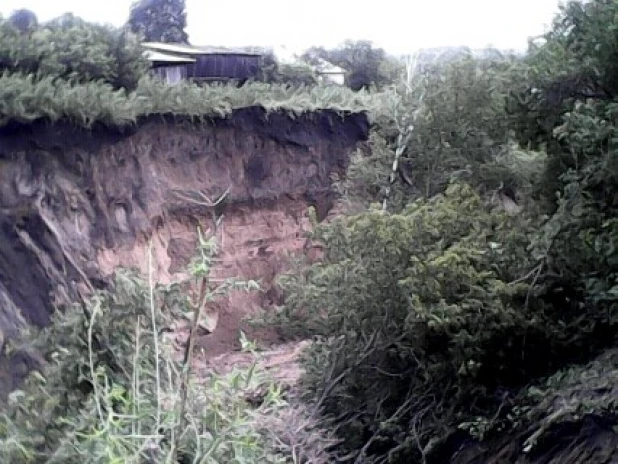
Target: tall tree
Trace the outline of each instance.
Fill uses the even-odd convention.
[[[147,41],[188,44],[188,36],[185,31],[186,27],[186,4],[185,0],[138,0],[132,4],[129,19],[129,25],[132,31],[143,35]]]
[[[117,89],[123,88],[130,91],[136,88],[139,80],[146,72],[148,68],[138,37],[129,31],[99,24],[89,23],[69,13],[53,19],[35,27],[27,14],[12,17],[7,20],[0,18],[0,72],[31,74],[37,78],[50,77],[80,83],[95,81],[106,83]]]
[[[390,72],[386,69],[393,64],[383,49],[374,47],[370,41],[348,41],[334,49],[326,49],[322,47],[314,47],[309,49],[300,58],[310,64],[318,64],[320,60],[325,60],[347,71],[346,78],[346,85],[354,90],[358,90],[374,85],[388,84]]]
[[[12,12],[9,18],[11,25],[23,33],[29,33],[36,29],[38,25],[38,20],[36,14],[30,10],[26,9],[20,9]]]

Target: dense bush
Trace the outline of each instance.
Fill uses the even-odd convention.
[[[286,323],[321,337],[309,353],[307,385],[310,396],[318,399],[331,418],[337,417],[337,426],[349,449],[379,456],[389,452],[405,463],[464,421],[488,411],[499,403],[499,386],[525,381],[528,376],[545,372],[552,357],[534,359],[532,355],[540,349],[559,356],[567,342],[559,343],[556,338],[566,320],[540,311],[536,303],[522,309],[529,285],[523,277],[533,268],[524,251],[527,240],[525,224],[513,233],[514,221],[499,213],[485,210],[480,199],[468,186],[452,185],[444,196],[411,204],[400,215],[373,211],[337,220],[331,225],[318,227],[314,238],[324,245],[326,252],[324,262],[312,266],[301,275],[284,282],[289,294],[281,316]]]
[[[329,109],[342,113],[366,111],[371,108],[381,108],[385,99],[380,96],[367,93],[357,93],[338,87],[293,87],[260,83],[246,84],[240,88],[227,84],[203,86],[185,82],[172,86],[151,78],[143,78],[134,92],[127,93],[124,89],[116,90],[110,85],[97,82],[75,83],[50,77],[40,78],[30,75],[4,73],[0,78],[0,127],[12,122],[29,123],[39,119],[49,121],[66,120],[83,127],[90,127],[97,123],[113,126],[133,125],[139,118],[154,115],[168,115],[200,119],[227,116],[235,109],[256,106],[264,107],[268,112],[282,110],[293,116],[308,112]]]
[[[313,65],[319,65],[325,62],[339,67],[345,71],[345,85],[354,90],[367,89],[373,87],[382,88],[391,84],[396,80],[402,70],[401,61],[388,55],[384,49],[375,47],[371,42],[362,40],[358,41],[348,40],[336,48],[328,49],[321,47],[313,47],[305,51],[301,57],[301,60]]]
[[[412,462],[430,453],[434,446],[456,430],[484,416],[488,422],[504,419],[503,396],[566,364],[586,359],[610,341],[602,335],[616,323],[616,315],[604,305],[580,305],[578,310],[555,304],[545,288],[545,256],[533,253],[547,244],[534,236],[537,222],[487,209],[478,195],[468,187],[453,183],[443,195],[411,203],[399,214],[372,211],[336,220],[331,224],[318,226],[313,238],[325,247],[325,260],[282,282],[287,291],[286,304],[278,315],[295,334],[320,336],[307,357],[307,397],[316,399],[336,424],[350,451],[376,457],[390,456],[391,462]]]
[[[111,291],[100,291],[83,305],[78,304],[57,313],[49,327],[24,339],[21,348],[44,355],[46,361],[40,372],[33,372],[20,389],[12,392],[0,415],[0,461],[17,464],[38,463],[121,463],[189,462],[284,463],[304,454],[320,457],[316,462],[324,462],[329,453],[323,449],[330,444],[303,408],[290,408],[281,391],[257,364],[222,375],[201,372],[196,380],[191,374],[191,357],[180,362],[166,334],[172,331],[173,323],[195,308],[186,296],[187,282],[170,286],[150,285],[131,273],[118,271]],[[203,241],[200,257],[190,269],[204,287],[203,300],[211,301],[233,288],[247,288],[245,283],[210,284],[207,280],[213,248],[212,241]],[[261,404],[257,406],[248,400],[259,395],[263,391]],[[296,423],[296,431],[285,430],[284,421]],[[188,351],[195,346],[189,337]],[[268,416],[269,428],[263,427]]]
[[[265,51],[262,57],[258,81],[274,84],[283,84],[291,86],[313,86],[318,84],[317,76],[312,67],[302,62],[296,63],[280,63],[272,51]]]
[[[185,30],[187,21],[186,4],[185,0],[138,0],[133,2],[131,6],[128,24],[132,31],[143,36],[146,41],[153,42],[175,43],[188,44],[188,36]]]
[[[590,160],[605,155],[605,150],[613,148],[606,144],[612,139],[610,132],[614,124],[611,120],[612,108],[618,95],[618,38],[615,34],[618,5],[614,2],[597,0],[588,2],[571,1],[566,3],[555,20],[553,28],[544,36],[543,40],[532,44],[520,74],[525,78],[515,79],[508,106],[518,141],[523,145],[534,147],[544,147],[549,156],[541,190],[550,211],[556,207],[556,192],[564,187],[570,181],[562,176],[569,171],[580,172],[586,169]],[[567,129],[570,134],[576,138],[564,136]]]
[[[517,148],[511,140],[512,132],[504,107],[510,75],[516,71],[519,59],[490,49],[482,56],[475,56],[468,50],[460,50],[449,59],[419,55],[408,67],[408,76],[391,92],[396,98],[386,99],[379,114],[375,114],[371,150],[362,150],[353,158],[345,180],[341,182],[341,189],[351,201],[371,202],[388,200],[388,207],[395,211],[412,199],[423,197],[428,198],[443,191],[451,180],[465,181],[483,193],[503,192],[517,201],[525,201],[539,170],[543,168],[544,154]]]
[[[366,203],[388,200],[386,210],[376,208],[318,226],[312,237],[324,248],[324,260],[282,280],[288,296],[277,317],[295,335],[318,337],[307,358],[306,393],[334,423],[353,462],[424,462],[460,429],[482,439],[516,426],[525,439],[525,453],[558,421],[577,421],[581,414],[602,414],[605,420],[617,422],[613,390],[592,391],[595,383],[585,377],[592,369],[579,367],[616,343],[618,331],[617,189],[616,139],[616,3],[601,1],[567,3],[542,44],[533,44],[525,59],[492,57],[489,61],[460,57],[425,67],[398,92],[402,97],[394,107],[391,126],[385,119],[374,136],[374,152],[356,155],[347,178],[340,182],[343,192]],[[516,218],[488,208],[493,192],[508,192],[527,206]],[[601,357],[597,363],[615,376],[615,356]],[[461,187],[462,179],[474,188]]]
[[[123,30],[87,22],[68,14],[44,24],[33,26],[26,35],[9,21],[0,19],[0,71],[35,75],[39,78],[50,77],[64,79],[77,83],[102,82],[110,85],[115,89],[123,88],[129,90],[135,89],[139,80],[147,71],[147,64],[136,36]]]
[[[474,58],[469,51],[449,61],[419,62],[401,93],[402,97],[398,110],[399,132],[405,135],[400,162],[401,168],[407,175],[407,181],[416,191],[416,195],[429,197],[443,190],[453,174],[478,186],[495,189],[499,184],[489,185],[486,178],[481,177],[480,166],[492,161],[505,150],[509,135],[503,108],[503,100],[506,84],[500,80],[514,60],[510,56],[487,59]]]
[[[618,4],[598,0],[584,3],[569,2],[563,8],[552,30],[545,36],[545,43],[532,48],[528,61],[532,76],[531,82],[521,87],[513,114],[520,143],[545,146],[547,153],[547,165],[540,188],[546,209],[552,216],[544,233],[546,256],[540,292],[558,308],[576,313],[605,310],[608,318],[616,318],[618,265],[614,252],[618,237],[616,189],[618,185],[618,165],[616,161],[618,74],[616,59]],[[616,334],[616,320],[598,337],[611,339]],[[594,325],[594,319],[589,319],[590,331]]]

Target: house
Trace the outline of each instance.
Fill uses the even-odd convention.
[[[170,84],[174,84],[187,77],[187,65],[194,64],[196,60],[187,56],[178,56],[164,53],[152,50],[146,50],[145,55],[151,64],[151,73],[162,78]]]
[[[259,73],[262,53],[246,50],[238,50],[210,47],[200,47],[181,44],[172,44],[152,42],[143,43],[145,57],[151,62],[151,72],[172,84],[184,79],[200,82],[227,81],[233,80],[243,82],[249,79],[257,77]]]

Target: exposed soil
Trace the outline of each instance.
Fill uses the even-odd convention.
[[[231,117],[199,124],[169,119],[145,119],[136,126],[123,131],[98,126],[88,131],[66,124],[11,125],[0,129],[0,351],[7,340],[19,338],[20,330],[29,325],[46,326],[56,305],[80,298],[94,288],[104,288],[118,267],[132,267],[146,275],[149,271],[149,249],[152,253],[153,275],[156,282],[167,283],[186,277],[185,270],[196,250],[198,226],[217,235],[221,254],[212,275],[216,278],[234,277],[258,280],[262,291],[251,293],[236,293],[208,308],[204,323],[208,328],[199,337],[193,365],[197,376],[250,365],[256,357],[240,350],[240,330],[264,347],[256,360],[282,384],[293,386],[301,374],[297,358],[308,343],[282,344],[275,331],[252,329],[242,320],[259,309],[271,307],[280,301],[274,281],[287,267],[290,255],[318,254],[304,238],[308,227],[307,208],[314,205],[320,221],[336,214],[331,175],[344,175],[350,155],[368,135],[368,122],[364,114],[341,115],[323,111],[292,118],[282,112],[268,115],[260,107],[236,111]],[[519,430],[480,444],[464,434],[455,434],[433,461],[457,464],[505,463],[548,464],[618,463],[618,432],[600,416],[584,416],[550,426],[532,453],[521,452],[532,431]],[[19,351],[9,358],[0,354],[0,396],[16,386],[36,361]],[[560,394],[562,400],[584,394],[618,396],[615,381],[609,390],[591,391],[576,386]],[[173,335],[180,352],[189,324],[179,320]],[[225,201],[215,209],[198,203],[216,199],[226,192]]]
[[[235,368],[247,368],[255,362],[263,369],[269,373],[275,381],[285,386],[292,387],[296,385],[302,373],[302,369],[299,364],[299,358],[303,350],[308,347],[309,341],[279,344],[263,351],[258,351],[257,355],[247,352],[230,351],[216,356],[210,356],[204,351],[197,351],[194,360],[194,368],[197,376],[204,375],[213,372],[220,374],[227,374]]]
[[[331,176],[345,174],[351,153],[369,136],[366,115],[322,111],[291,117],[284,113],[267,113],[258,107],[239,110],[227,118],[198,123],[161,118],[144,119],[135,127],[122,131],[98,126],[88,131],[66,124],[14,125],[0,129],[0,339],[14,339],[25,325],[46,326],[55,305],[77,299],[95,288],[104,288],[118,266],[134,268],[146,275],[148,271],[148,251],[152,249],[153,275],[156,282],[168,283],[185,277],[185,268],[196,251],[198,224],[206,234],[215,232],[215,220],[220,221],[216,231],[221,253],[213,273],[215,278],[231,277],[258,280],[262,291],[249,294],[236,293],[210,309],[211,333],[200,336],[199,345],[211,358],[239,348],[239,328],[243,328],[249,336],[270,344],[278,342],[277,334],[245,327],[241,320],[255,310],[277,304],[278,294],[272,287],[277,275],[286,269],[289,256],[306,251],[307,207],[314,206],[323,220],[335,202]],[[0,377],[0,393],[20,381],[11,375],[10,383]],[[225,194],[225,199],[216,209],[205,205]]]

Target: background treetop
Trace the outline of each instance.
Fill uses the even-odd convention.
[[[188,36],[185,31],[187,23],[186,5],[184,0],[139,0],[134,2],[131,7],[128,24],[133,32],[141,34],[146,41],[153,42],[176,43],[188,44]]]

